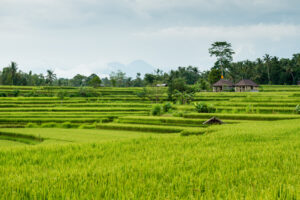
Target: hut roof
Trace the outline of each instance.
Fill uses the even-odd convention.
[[[220,86],[234,86],[234,85],[231,81],[223,79],[221,79],[212,85],[215,87]]]
[[[234,85],[237,86],[252,86],[256,87],[260,86],[251,80],[243,79],[245,80],[242,80],[236,84]]]
[[[210,125],[211,124],[223,124],[223,122],[219,119],[215,117],[213,117],[203,123],[204,124]]]

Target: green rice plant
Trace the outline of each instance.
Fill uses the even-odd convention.
[[[97,123],[96,128],[100,129],[117,130],[118,130],[137,131],[159,133],[176,133],[180,132],[185,128],[179,127],[164,126],[154,125],[146,125],[128,124],[123,124],[109,123],[107,124],[98,124]]]
[[[36,129],[6,129],[0,131],[26,135],[31,135],[47,139],[34,145],[14,141],[0,140],[0,166],[1,176],[0,199],[298,199],[299,193],[299,132],[300,119],[277,122],[258,121],[207,127],[208,131],[213,130],[212,134],[205,134],[200,136],[182,137],[178,134],[160,134],[139,132],[78,129],[48,129],[44,128]]]
[[[198,135],[202,135],[206,132],[202,130],[182,130],[184,131],[180,132],[180,135],[183,136]]]
[[[295,115],[279,114],[275,115],[265,114],[242,114],[216,113],[211,113],[213,114],[207,113],[188,113],[183,115],[184,118],[201,119],[207,119],[215,116],[221,119],[240,120],[246,120],[265,121],[281,120],[290,119],[296,119],[300,118],[299,116]]]
[[[260,114],[260,109],[257,107],[255,112],[256,114]]]
[[[0,131],[0,140],[8,140],[15,141],[28,144],[37,144],[43,141],[44,139],[40,137],[37,137],[33,135],[31,135],[16,133],[6,132]]]
[[[233,107],[232,112],[234,114],[238,113],[238,111],[235,107],[234,109]]]

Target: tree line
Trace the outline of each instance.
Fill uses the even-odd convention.
[[[139,87],[152,86],[160,84],[167,84],[170,88],[174,85],[196,85],[203,90],[209,90],[212,84],[219,80],[221,77],[227,79],[237,82],[242,79],[250,79],[259,84],[289,85],[293,85],[300,81],[300,54],[295,54],[290,58],[279,58],[275,56],[266,55],[253,61],[248,60],[235,62],[232,62],[233,51],[230,43],[224,42],[214,42],[209,50],[210,55],[216,57],[217,59],[213,67],[209,70],[201,71],[196,67],[192,66],[184,67],[179,67],[166,73],[159,69],[151,73],[146,73],[143,78],[139,72],[135,78],[128,77],[123,71],[112,72],[108,77],[101,79],[98,75],[94,74],[87,76],[79,74],[70,79],[64,78],[58,78],[53,70],[47,70],[46,75],[42,74],[35,74],[31,71],[27,73],[21,71],[15,62],[11,62],[9,66],[3,68],[0,72],[0,85],[36,86],[72,86],[76,87],[87,86],[99,87],[97,86],[114,87]]]

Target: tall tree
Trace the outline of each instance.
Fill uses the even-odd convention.
[[[266,54],[265,55],[263,58],[263,60],[264,60],[267,71],[268,79],[268,84],[271,84],[270,70],[271,60],[272,57],[270,55]]]
[[[232,61],[233,60],[232,55],[235,53],[232,48],[231,43],[229,43],[225,41],[218,41],[211,44],[211,48],[209,48],[209,52],[210,56],[215,56],[217,59],[217,63],[216,61],[215,66],[216,68],[221,70],[221,78],[224,78],[224,72]]]
[[[12,81],[13,85],[17,85],[16,84],[18,80],[17,79],[17,71],[18,67],[17,69],[17,63],[15,62],[11,62],[10,66],[11,72]]]
[[[47,70],[46,81],[47,84],[49,85],[53,85],[53,83],[56,78],[56,73],[55,75],[53,70]]]
[[[93,87],[95,87],[95,88],[100,86],[101,82],[101,79],[95,74],[90,75],[93,77],[89,80],[88,84]]]

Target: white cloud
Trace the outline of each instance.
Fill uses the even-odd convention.
[[[31,69],[35,72],[44,72],[49,68],[54,69],[58,76],[72,77],[78,73],[88,75],[92,73],[106,74],[110,67],[107,63],[116,62],[127,64],[139,59],[148,61],[150,65],[161,68],[167,71],[171,68],[188,65],[203,66],[207,69],[215,60],[209,57],[207,50],[212,42],[219,40],[225,40],[232,43],[236,52],[235,60],[248,58],[252,59],[260,56],[264,53],[280,56],[289,56],[300,51],[299,47],[300,35],[300,0],[184,0],[46,0],[0,0],[0,42],[2,50],[0,56],[0,66],[5,66],[12,60],[17,62],[22,70],[27,71]]]
[[[240,26],[211,26],[189,27],[173,27],[160,29],[155,31],[139,32],[134,34],[135,36],[140,37],[163,37],[167,38],[172,37],[183,38],[203,38],[212,40],[221,39],[270,39],[274,41],[277,41],[284,37],[300,37],[299,33],[300,31],[300,25],[282,24],[275,24],[271,25],[267,24],[256,24],[258,25]]]

